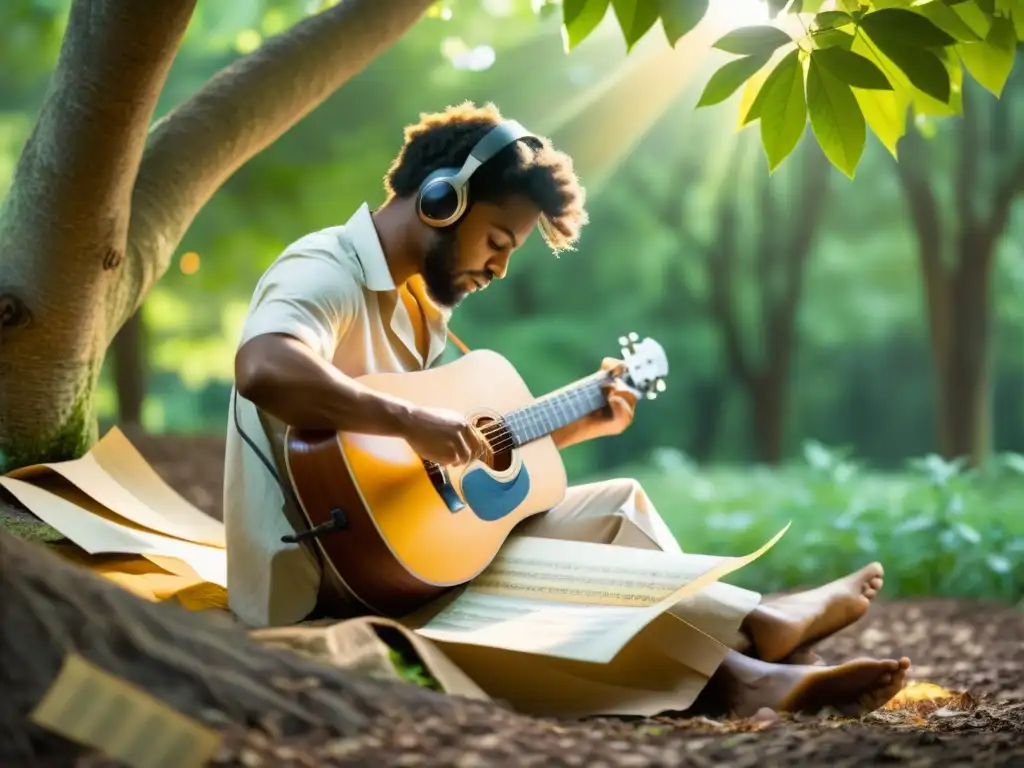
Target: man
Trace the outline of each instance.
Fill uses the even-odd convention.
[[[243,621],[256,626],[295,623],[315,613],[321,589],[341,590],[340,585],[321,583],[321,570],[312,546],[281,543],[281,537],[305,526],[275,476],[283,477],[282,438],[287,425],[403,437],[420,456],[444,465],[462,463],[483,454],[482,440],[459,413],[420,406],[381,394],[352,380],[363,373],[416,371],[432,365],[444,349],[450,312],[464,297],[505,276],[512,255],[538,226],[554,252],[572,247],[586,222],[585,195],[568,156],[502,119],[495,107],[466,104],[429,116],[405,130],[405,144],[386,175],[387,201],[373,213],[365,203],[344,225],[315,232],[291,244],[260,279],[250,305],[235,363],[237,401],[233,397],[226,458],[225,513],[228,547],[228,590],[231,607]],[[882,568],[875,563],[833,584],[794,596],[765,600],[755,593],[718,583],[704,593],[719,621],[716,635],[735,650],[726,655],[713,686],[738,713],[764,706],[793,710],[828,703],[857,713],[880,706],[902,686],[909,660],[862,660],[832,668],[771,663],[800,660],[803,648],[862,616],[882,584]],[[519,533],[682,552],[637,482],[614,480],[570,489],[560,505],[521,524]],[[634,401],[628,390],[617,386],[608,393],[609,406],[553,434],[559,448],[623,431],[632,421]],[[472,153],[478,164],[461,199],[450,181]]]

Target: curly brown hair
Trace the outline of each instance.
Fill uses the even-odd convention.
[[[572,160],[568,155],[555,149],[548,138],[538,137],[517,142],[504,148],[474,173],[469,186],[469,206],[478,201],[500,204],[512,195],[521,195],[532,201],[542,212],[540,229],[545,240],[554,253],[572,249],[589,218],[585,208],[586,194],[575,173]],[[468,101],[436,113],[421,113],[419,122],[405,127],[403,146],[387,172],[384,181],[388,195],[403,198],[415,195],[428,175],[439,168],[461,167],[478,141],[504,118],[492,102],[480,107]]]

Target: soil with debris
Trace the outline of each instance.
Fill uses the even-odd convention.
[[[439,715],[429,711],[394,711],[356,738],[340,738],[323,732],[286,739],[267,722],[262,729],[229,734],[217,765],[268,766],[375,765],[514,766],[686,766],[827,765],[835,767],[874,764],[1024,766],[1024,611],[986,602],[939,600],[887,602],[881,599],[857,625],[829,639],[816,649],[830,664],[863,655],[898,657],[904,654],[912,659],[911,680],[935,683],[959,694],[950,699],[926,700],[852,720],[828,715],[779,717],[770,714],[745,720],[682,716],[628,720],[605,717],[576,723],[529,718],[472,701]],[[206,511],[219,517],[223,440],[218,438],[150,437],[132,433],[128,436],[172,486]]]

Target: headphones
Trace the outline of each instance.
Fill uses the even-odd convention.
[[[444,168],[433,171],[422,183],[417,196],[416,208],[421,221],[433,227],[444,227],[454,224],[465,212],[468,202],[468,182],[473,173],[482,165],[507,146],[523,138],[537,138],[516,121],[510,120],[498,124],[480,139],[471,151],[461,169]]]

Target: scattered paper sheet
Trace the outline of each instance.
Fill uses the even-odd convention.
[[[49,472],[56,472],[102,505],[128,520],[153,531],[190,542],[225,548],[224,525],[195,507],[173,490],[156,472],[119,429],[114,427],[84,456],[76,460],[34,465],[12,471],[6,477],[34,482],[36,478]]]
[[[124,765],[134,768],[180,768],[206,765],[216,754],[222,738],[218,732],[186,716],[133,685],[95,666],[74,652],[66,657],[59,674],[29,717],[36,724],[79,744],[92,748]]]
[[[391,658],[390,647],[377,631],[381,628],[398,633],[408,641],[422,661],[426,670],[446,693],[484,701],[489,697],[434,644],[411,631],[397,622],[385,618],[368,616],[339,622],[334,620],[317,620],[296,626],[253,630],[249,634],[258,641],[306,654],[326,663],[395,679],[401,679]]]
[[[786,533],[789,524],[757,551],[742,557],[718,557],[676,554],[616,546],[529,537],[511,537],[490,566],[454,599],[429,618],[410,617],[420,635],[439,642],[469,644],[586,662],[606,663],[657,616],[764,554]]]
[[[31,483],[9,477],[0,477],[0,483],[34,514],[90,554],[109,553],[137,554],[152,558],[161,566],[185,575],[194,572],[205,581],[226,588],[226,551],[218,547],[206,546],[151,532],[114,514],[78,488],[56,475],[33,476]],[[169,558],[176,558],[182,565],[176,568]],[[178,570],[182,566],[190,570]]]

